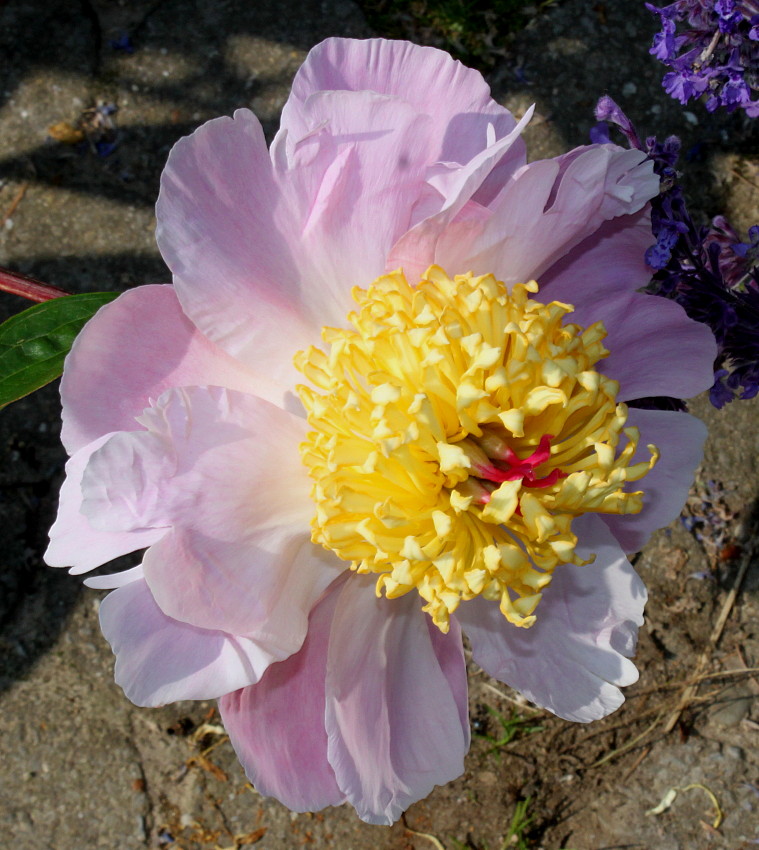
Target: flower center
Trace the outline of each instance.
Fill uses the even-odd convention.
[[[530,298],[539,288],[535,282],[515,285],[511,292],[493,276],[457,275],[453,280],[433,265],[418,286],[411,287],[400,270],[379,278],[366,290],[352,291],[359,310],[348,315],[349,329],[324,328],[325,351],[312,347],[295,355],[295,365],[313,386],[297,387],[312,429],[300,452],[314,482],[312,494],[316,507],[311,538],[336,554],[359,573],[378,573],[377,591],[392,599],[416,589],[426,602],[423,607],[443,633],[459,603],[480,596],[497,601],[504,616],[516,626],[532,626],[536,606],[557,564],[583,564],[576,552],[571,520],[585,513],[635,513],[642,508],[642,492],[626,492],[625,483],[643,478],[659,456],[652,445],[650,461],[631,463],[640,437],[636,428],[626,427],[627,407],[616,403],[618,384],[592,368],[609,353],[601,343],[607,333],[600,322],[585,329],[562,321],[574,308],[559,302],[544,304]],[[616,452],[623,433],[627,444]]]

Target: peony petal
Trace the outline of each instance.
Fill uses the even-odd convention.
[[[472,218],[480,225],[491,217],[481,204],[472,201],[476,193],[485,193],[484,182],[498,169],[500,179],[506,180],[511,174],[506,172],[508,162],[512,162],[514,171],[518,164],[511,152],[521,140],[520,136],[533,114],[532,106],[510,133],[473,157],[466,166],[453,170],[443,170],[430,181],[430,185],[437,190],[442,200],[441,209],[418,223],[395,244],[386,264],[386,271],[401,267],[410,280],[420,280],[425,271],[435,260],[437,243],[441,235],[468,203],[466,219],[468,225]]]
[[[329,759],[341,788],[361,818],[370,823],[392,824],[409,805],[427,795],[436,784],[443,784],[461,774],[469,735],[449,679],[451,658],[444,654],[445,673],[435,651],[427,622],[414,592],[398,599],[377,598],[374,591],[375,579],[370,576],[350,576],[338,597],[330,638],[326,689],[326,720]]]
[[[427,625],[435,655],[442,671],[446,677],[458,709],[459,717],[464,735],[465,747],[468,751],[471,735],[468,706],[468,683],[462,636],[460,625],[455,619],[451,618],[449,632],[444,635],[434,624],[431,619],[427,617]]]
[[[644,259],[645,251],[653,242],[651,228],[650,211],[648,207],[632,215],[620,216],[605,222],[592,234],[554,263],[538,280],[541,300],[556,300],[571,304],[578,310],[592,308],[607,297],[639,290],[651,280],[651,271]],[[579,321],[575,315],[570,321]]]
[[[82,478],[92,455],[115,435],[106,434],[75,453],[66,464],[66,477],[60,491],[58,514],[56,520],[49,533],[50,543],[44,556],[45,562],[52,567],[69,567],[72,574],[84,573],[118,557],[146,547],[158,541],[165,534],[165,529],[153,528],[138,531],[108,530],[96,530],[81,511],[83,499]]]
[[[490,97],[490,91],[481,74],[455,61],[445,52],[429,47],[420,47],[409,42],[378,39],[364,40],[329,38],[312,49],[294,78],[290,97],[283,111],[282,122],[283,131],[300,121],[300,110],[314,92],[335,90],[370,91],[401,98],[412,105],[418,113],[433,117],[434,150],[430,162],[440,160],[464,164],[486,147],[488,127],[498,140],[510,132],[516,123],[510,113]],[[519,141],[520,155],[524,161],[524,144]]]
[[[714,379],[713,364],[717,354],[715,338],[707,325],[689,318],[679,304],[660,297],[631,291],[623,292],[599,295],[595,301],[578,305],[569,320],[586,327],[597,321],[603,321],[608,334],[604,344],[611,353],[596,366],[604,375],[620,382],[618,401],[627,401],[652,396],[668,396],[678,398],[690,398],[712,386]],[[545,296],[553,297],[553,288]]]
[[[645,544],[653,531],[667,525],[677,518],[687,497],[696,469],[703,457],[703,448],[707,435],[707,429],[699,419],[682,412],[629,408],[628,425],[639,427],[641,436],[639,446],[633,462],[644,460],[650,455],[646,446],[653,443],[660,449],[661,456],[654,468],[642,479],[630,486],[644,492],[643,508],[640,513],[621,516],[609,515],[602,517],[626,552],[639,551]]]
[[[638,626],[642,624],[646,594],[645,587],[607,527],[597,516],[587,514],[574,521],[573,528],[580,540],[577,550],[581,557],[596,553],[595,563],[583,566],[559,565],[536,611],[537,621],[530,629],[520,629],[507,622],[496,604],[480,598],[464,603],[457,609],[456,616],[472,644],[474,660],[488,673],[519,691],[535,703],[566,719],[583,722],[599,719],[619,707],[624,699],[619,687],[636,682],[638,672],[628,657],[634,650]]]
[[[278,179],[289,219],[282,218],[282,228],[290,228],[297,233],[299,292],[302,308],[317,326],[330,325],[344,326],[347,313],[355,306],[350,294],[354,285],[367,286],[385,270],[385,261],[392,246],[410,226],[413,207],[423,191],[429,158],[431,120],[403,101],[368,92],[333,91],[313,94],[298,112],[303,125],[292,129],[292,137],[288,137],[285,156],[273,147]]]
[[[104,598],[100,606],[100,622],[102,630],[116,656],[115,680],[133,703],[143,706],[156,706],[182,699],[208,699],[217,697],[258,681],[271,662],[278,660],[249,639],[197,628],[167,617],[156,604],[144,579],[137,579],[113,591]]]
[[[306,639],[298,652],[285,660],[270,666],[258,684],[226,695],[219,702],[220,713],[232,743],[249,779],[260,794],[275,797],[295,812],[311,811],[342,803],[346,798],[336,784],[334,772],[327,758],[327,735],[325,729],[325,683],[329,634],[336,601],[342,581],[338,579],[331,590],[311,612]]]
[[[310,543],[309,524],[313,509],[309,494],[310,485],[297,448],[307,429],[305,421],[253,396],[219,388],[194,388],[169,390],[140,418],[148,431],[116,434],[93,455],[84,478],[84,510],[91,524],[102,531],[126,531],[158,526],[172,529],[144,557],[145,578],[157,602],[166,615],[202,628],[255,637],[272,652],[293,653],[302,642],[309,610],[322,591],[343,567],[332,554]]]
[[[298,285],[302,283],[291,251],[300,234],[278,230],[274,213],[282,203],[260,123],[249,110],[238,110],[232,118],[225,117],[210,121],[172,147],[163,176],[156,210],[158,246],[174,277],[177,294],[187,316],[207,337],[252,368],[263,363],[271,380],[290,387],[299,380],[291,359],[294,352],[318,340],[318,325],[310,325],[301,312]],[[282,345],[284,332],[289,344]]]
[[[83,580],[84,585],[93,589],[116,589],[139,579],[144,579],[144,572],[141,564],[136,566],[116,573],[106,574],[89,577]]]
[[[149,285],[130,290],[99,311],[78,336],[66,361],[61,387],[63,410],[62,440],[70,455],[107,432],[136,429],[135,419],[151,401],[169,387],[180,385],[213,384],[258,394],[272,401],[278,401],[283,391],[269,380],[247,370],[200,334],[183,313],[172,287]]]
[[[441,236],[436,247],[435,261],[450,274],[471,271],[476,274],[493,273],[508,284],[538,279],[568,252],[593,233],[607,220],[638,212],[658,191],[658,179],[643,152],[626,150],[612,146],[593,146],[570,153],[564,158],[533,162],[517,171],[490,206],[493,216],[476,228],[464,221],[459,225],[454,221]]]

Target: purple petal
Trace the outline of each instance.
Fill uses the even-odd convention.
[[[632,291],[607,298],[599,297],[596,304],[577,309],[571,318],[585,327],[601,319],[609,333],[604,343],[611,353],[595,366],[604,374],[620,383],[619,402],[650,396],[669,396],[677,398],[690,398],[709,388],[713,382],[713,363],[717,353],[714,336],[706,325],[688,318],[683,308],[676,302]]]
[[[470,271],[476,274],[493,273],[508,284],[538,278],[577,245],[595,232],[608,220],[638,212],[658,190],[658,178],[642,152],[626,150],[610,146],[593,146],[571,152],[564,157],[530,163],[514,176],[491,206],[492,216],[475,228],[465,222],[460,228],[454,222],[443,234],[437,244],[435,261],[451,274]]]

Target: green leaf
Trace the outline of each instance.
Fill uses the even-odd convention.
[[[0,324],[0,408],[44,386],[62,374],[64,359],[81,328],[102,306],[116,298],[118,293],[98,292],[60,297],[35,305]]]

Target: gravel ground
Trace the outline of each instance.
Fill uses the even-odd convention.
[[[689,504],[703,531],[700,542],[679,523],[656,535],[637,562],[652,596],[640,642],[641,679],[621,712],[593,727],[576,727],[541,714],[518,726],[513,742],[495,747],[485,736],[498,737],[515,710],[513,694],[472,668],[471,713],[478,733],[463,777],[410,808],[405,822],[388,829],[363,825],[348,808],[295,816],[246,785],[211,703],[186,703],[153,710],[134,709],[112,681],[112,656],[97,627],[98,594],[41,562],[63,472],[57,389],[51,386],[1,412],[0,737],[4,745],[0,787],[0,844],[19,850],[183,848],[431,848],[433,835],[446,850],[499,848],[518,802],[528,798],[532,822],[523,831],[524,848],[695,850],[702,847],[749,848],[759,843],[759,684],[739,669],[759,666],[759,568],[751,564],[719,642],[708,639],[754,536],[757,493],[758,402],[740,403],[715,413],[703,399],[695,405],[712,429],[702,479]],[[0,13],[0,263],[76,292],[120,289],[169,279],[154,243],[154,206],[160,172],[172,143],[207,119],[249,105],[273,134],[294,73],[310,46],[329,35],[371,36],[360,9],[348,0],[253,2],[234,0],[46,0],[4,0]],[[710,216],[725,211],[742,229],[758,220],[757,135],[740,116],[708,116],[698,103],[686,112],[660,90],[661,68],[646,52],[657,22],[637,0],[564,0],[521,32],[490,77],[495,96],[519,116],[534,101],[537,115],[526,135],[532,158],[551,156],[586,141],[596,97],[608,91],[646,132],[681,134],[692,155],[686,182],[694,208]],[[662,732],[680,693],[673,685],[689,677],[704,652],[707,671],[729,673],[704,684],[671,733]],[[687,787],[663,815],[646,815],[670,789]],[[66,143],[84,114],[89,132],[83,147]],[[0,299],[2,318],[25,306],[10,295]],[[125,32],[132,34],[133,54],[113,46]],[[717,829],[711,791],[725,815]]]

